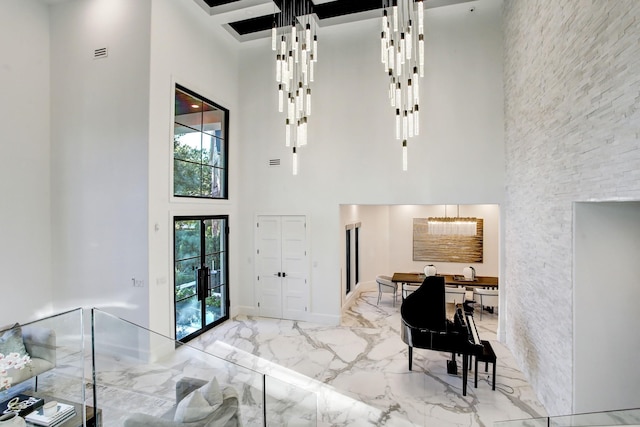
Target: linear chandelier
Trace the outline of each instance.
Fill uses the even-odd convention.
[[[430,217],[427,222],[429,235],[444,235],[449,236],[453,235],[462,236],[477,236],[477,218],[443,217]]]
[[[312,17],[312,4],[307,0],[282,0],[279,14],[274,14],[274,18],[271,36],[271,49],[276,52],[276,79],[278,91],[278,111],[282,113],[286,110],[285,133],[285,147],[292,147],[292,160],[293,176],[298,174],[298,149],[308,143],[308,120],[311,113],[311,89],[310,85],[314,80],[314,64],[318,61],[317,34],[317,26],[315,21]]]
[[[389,98],[391,106],[395,111],[395,136],[397,140],[402,140],[402,168],[406,172],[408,162],[407,143],[408,139],[419,134],[419,80],[424,77],[424,7],[423,0],[383,0],[383,8],[381,42],[381,60],[389,77]]]

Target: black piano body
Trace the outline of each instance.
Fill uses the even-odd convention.
[[[466,395],[467,377],[469,358],[482,352],[482,344],[478,336],[472,315],[464,312],[460,307],[456,308],[453,321],[446,318],[445,291],[445,282],[443,276],[430,276],[425,278],[421,286],[404,300],[401,309],[402,324],[401,329],[401,338],[409,346],[409,370],[412,370],[412,362],[413,348],[419,348],[452,353],[452,360],[448,365],[448,371],[455,370],[455,354],[461,354],[463,362],[463,395]]]

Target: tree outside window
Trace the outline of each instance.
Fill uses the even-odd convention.
[[[208,100],[181,86],[176,85],[175,98],[174,142],[174,168],[173,181],[174,195],[181,197],[214,198],[227,199],[227,143],[226,139],[228,124],[228,110]]]

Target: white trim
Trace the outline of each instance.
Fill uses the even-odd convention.
[[[336,326],[341,324],[341,315],[332,315],[315,313],[311,313],[306,317],[308,317],[307,321],[309,322],[321,324],[326,325],[332,325]]]
[[[345,297],[343,305],[341,311],[341,315],[352,306],[357,299],[359,295],[363,292],[370,291],[374,291],[377,289],[375,280],[371,281],[366,281],[357,283],[354,289]]]

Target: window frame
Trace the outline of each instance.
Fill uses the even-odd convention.
[[[171,185],[170,196],[176,200],[212,200],[229,201],[229,129],[230,113],[228,109],[215,102],[180,84],[175,81],[172,93],[173,112],[172,117],[171,159]],[[218,168],[222,172],[221,196],[197,195],[190,195],[176,194],[175,183],[175,179],[176,169],[175,165],[176,161],[174,143],[175,139],[176,117],[176,111],[175,107],[176,101],[176,93],[178,90],[201,101],[214,107],[222,112],[224,117],[224,122],[222,127],[224,138],[220,138],[223,142],[223,148],[221,152],[223,156],[223,167]],[[207,133],[201,130],[197,131],[202,135]],[[211,166],[201,162],[199,166]]]

